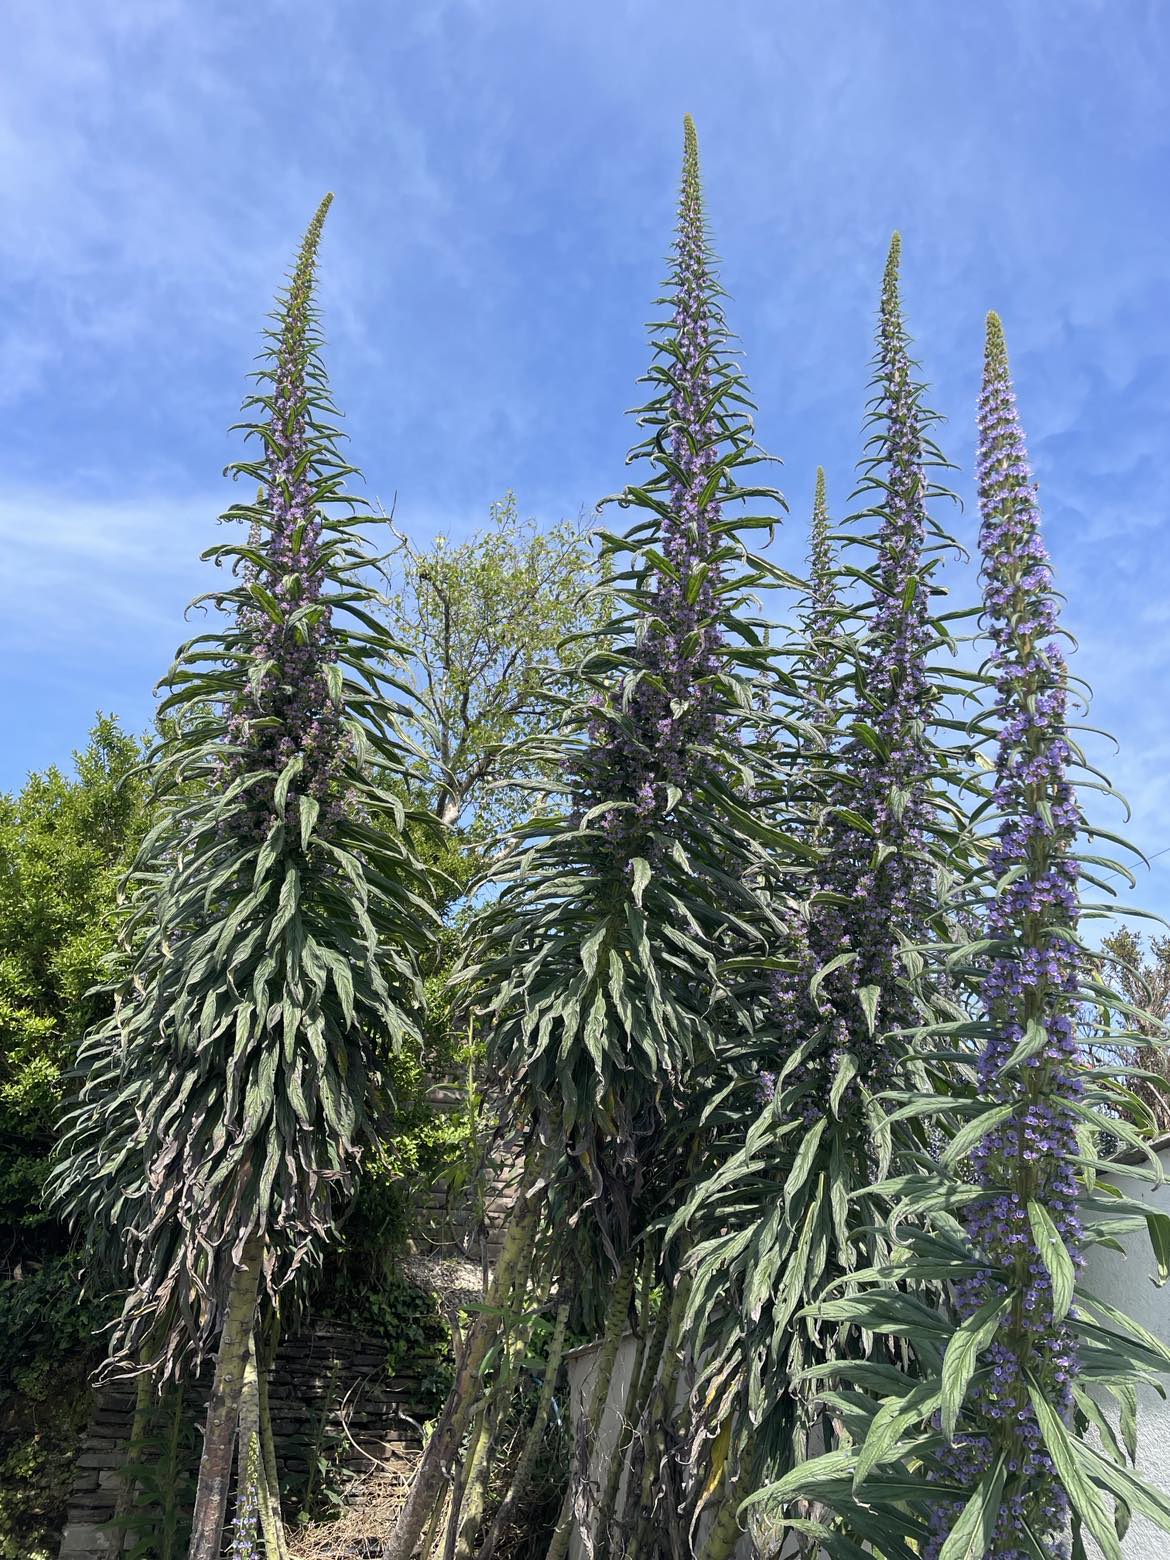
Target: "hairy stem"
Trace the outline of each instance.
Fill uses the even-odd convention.
[[[637,1521],[628,1553],[631,1557],[648,1551],[655,1504],[655,1482],[661,1473],[666,1454],[666,1426],[674,1407],[681,1364],[679,1345],[682,1325],[690,1295],[691,1280],[684,1274],[678,1280],[671,1303],[661,1355],[664,1365],[653,1385],[640,1438],[644,1451],[644,1456]]]
[[[569,1309],[568,1302],[562,1302],[558,1308],[545,1368],[543,1381],[533,1421],[528,1431],[508,1489],[495,1515],[479,1556],[479,1560],[493,1560],[500,1539],[525,1495],[551,1412],[557,1378],[563,1356]]]

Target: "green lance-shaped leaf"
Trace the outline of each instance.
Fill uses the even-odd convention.
[[[943,1433],[953,1441],[959,1414],[980,1354],[990,1344],[1010,1303],[1010,1297],[1005,1296],[987,1301],[962,1322],[949,1340],[943,1360],[941,1396]]]
[[[1053,1318],[1058,1321],[1066,1317],[1072,1302],[1075,1280],[1074,1264],[1062,1237],[1046,1207],[1034,1200],[1027,1203],[1028,1218],[1037,1249],[1048,1272],[1052,1286]]]
[[[995,1530],[1006,1481],[1006,1471],[1003,1460],[999,1459],[992,1470],[981,1479],[963,1509],[962,1513],[939,1551],[939,1560],[981,1560],[992,1551]]]

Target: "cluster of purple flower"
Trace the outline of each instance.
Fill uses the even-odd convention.
[[[237,1490],[235,1515],[232,1527],[232,1537],[227,1560],[265,1560],[267,1552],[260,1530],[258,1452],[254,1440],[245,1457],[241,1459],[244,1475]]]
[[[669,458],[660,463],[671,474],[658,542],[667,567],[659,570],[623,691],[594,695],[588,750],[578,776],[577,811],[601,807],[600,823],[612,860],[623,870],[638,855],[652,860],[659,852],[653,839],[670,807],[689,800],[717,733],[719,700],[712,683],[718,671],[717,570],[712,563],[712,530],[721,516],[719,500],[708,488],[720,462],[724,431],[712,406],[714,355],[725,331],[719,313],[706,236],[695,131],[686,119],[683,179],[672,278],[673,306],[670,329],[657,348],[666,359],[670,389],[664,410]]]
[[[826,1089],[848,1051],[870,1087],[880,1087],[889,1074],[881,1033],[914,1021],[902,984],[901,937],[913,934],[929,888],[923,843],[929,808],[927,726],[932,695],[924,663],[929,639],[928,592],[920,578],[927,522],[924,444],[927,417],[913,376],[897,283],[901,242],[895,234],[883,280],[876,361],[875,451],[864,482],[882,494],[877,570],[878,590],[860,679],[866,702],[855,714],[874,734],[870,742],[852,737],[837,756],[839,767],[856,780],[848,787],[828,776],[819,887],[837,898],[810,906],[806,924],[792,929],[798,970],[775,983],[780,1027],[797,1038],[820,1027]],[[814,521],[812,567],[823,576],[806,626],[825,647],[838,626],[827,537]],[[850,952],[855,958],[836,967],[822,980],[815,998],[808,996],[812,977],[832,960]],[[846,808],[870,822],[872,835],[834,809]],[[861,1000],[867,989],[875,996],[871,1007]],[[816,1110],[811,1098],[803,1107],[808,1117]]]
[[[999,1297],[1011,1301],[1003,1325],[984,1359],[990,1376],[971,1396],[980,1429],[955,1449],[957,1470],[974,1479],[997,1457],[1003,1457],[1009,1478],[991,1553],[998,1560],[1026,1558],[1025,1526],[1054,1558],[1067,1555],[1068,1502],[1044,1443],[1029,1389],[1030,1382],[1061,1417],[1069,1416],[1077,1353],[1070,1329],[1055,1305],[1053,1281],[1036,1239],[1030,1207],[1040,1206],[1078,1268],[1081,1238],[1073,1160],[1077,1152],[1074,1116],[1064,1101],[1076,1098],[1080,1087],[1075,1020],[1079,954],[1069,935],[1078,915],[1078,869],[1074,849],[1080,815],[1068,777],[1065,662],[1056,642],[1057,612],[1023,435],[1017,417],[1002,328],[991,315],[980,414],[979,481],[985,610],[993,651],[1000,730],[994,801],[1002,821],[990,863],[998,891],[989,912],[989,933],[1013,946],[993,961],[982,992],[991,1032],[979,1064],[981,1098],[1012,1108],[1010,1116],[982,1139],[972,1158],[985,1193],[969,1215],[970,1240],[994,1270],[966,1284],[957,1299],[963,1314]]]
[[[246,792],[247,821],[243,828],[257,839],[266,837],[277,815],[276,787],[279,776],[295,761],[298,765],[283,807],[295,821],[300,796],[313,797],[321,810],[319,826],[326,827],[343,812],[343,770],[351,749],[339,702],[330,692],[329,668],[338,660],[330,606],[323,598],[322,514],[310,425],[309,370],[314,352],[312,294],[315,252],[329,201],[324,202],[310,226],[287,294],[266,406],[263,523],[253,526],[253,540],[263,563],[250,565],[246,579],[252,596],[238,611],[239,640],[248,660],[248,683],[229,713],[226,779],[257,776]]]

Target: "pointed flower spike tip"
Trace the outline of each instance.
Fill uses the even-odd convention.
[[[898,343],[903,342],[901,315],[900,286],[901,236],[896,230],[891,239],[882,284],[880,303],[880,317],[884,321],[886,332],[893,331]],[[885,344],[888,351],[896,344],[892,337]]]
[[[990,311],[987,316],[986,327],[986,362],[989,367],[1007,368],[1007,356],[1006,343],[1001,319],[995,311]]]
[[[896,291],[898,282],[901,257],[902,242],[900,233],[896,230],[892,235],[888,251],[884,280],[886,287],[892,287]]]
[[[333,200],[333,195],[330,191],[322,199],[305,233],[298,258],[297,273],[302,276],[314,266],[318,244],[326,217]]]
[[[696,225],[701,222],[701,202],[698,140],[693,120],[688,113],[684,118],[684,138],[681,200],[684,218],[689,218],[691,224]]]
[[[812,517],[810,556],[814,590],[821,594],[832,588],[832,560],[828,537],[829,521],[824,467],[817,467]]]

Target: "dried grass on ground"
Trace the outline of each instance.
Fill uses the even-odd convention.
[[[363,1479],[356,1480],[347,1495],[346,1503],[338,1518],[308,1525],[289,1534],[290,1560],[378,1560],[386,1536],[391,1532],[406,1495],[408,1476],[376,1472]]]

